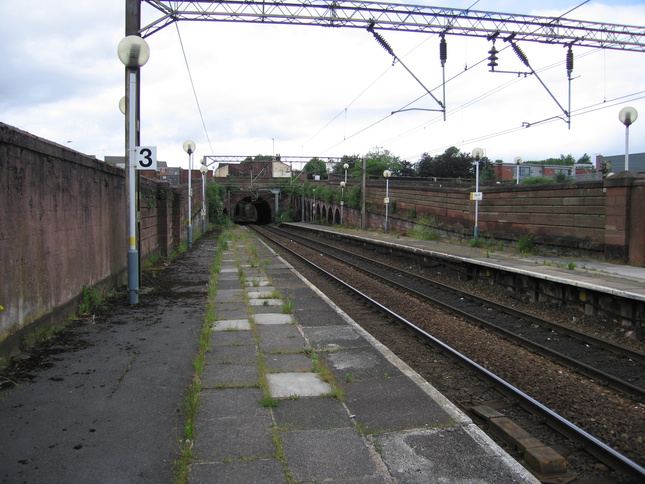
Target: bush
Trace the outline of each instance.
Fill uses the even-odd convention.
[[[517,243],[520,253],[524,254],[528,253],[532,254],[536,252],[536,244],[531,235],[524,235],[519,238]]]

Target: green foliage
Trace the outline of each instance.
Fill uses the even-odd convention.
[[[345,195],[345,203],[349,208],[360,209],[361,207],[361,185],[354,185],[350,190],[346,190]]]
[[[227,225],[230,219],[224,214],[223,209],[224,203],[223,201],[227,190],[224,186],[213,180],[206,188],[206,194],[208,209],[208,222],[219,225]]]
[[[287,210],[280,212],[276,217],[276,223],[284,223],[293,222],[297,221],[296,214],[294,210],[292,209],[287,209]]]
[[[568,269],[570,270],[574,270],[577,266],[575,262],[571,261],[568,264]]]
[[[365,155],[366,171],[366,175],[371,176],[382,177],[385,170],[389,170],[396,174],[402,169],[402,163],[399,158],[393,155],[389,150],[377,147],[376,147]]]
[[[436,217],[430,217],[426,215],[420,219],[418,224],[415,224],[413,228],[408,231],[408,235],[413,238],[420,240],[439,240],[440,236],[438,232],[434,227],[438,227],[439,223]]]
[[[265,155],[259,154],[254,157],[248,157],[241,163],[260,162],[273,161],[273,156],[269,155]]]
[[[528,177],[523,179],[521,179],[520,184],[530,185],[548,183],[556,183],[555,179],[542,176],[536,176],[532,177]]]
[[[471,179],[475,178],[475,161],[470,154],[460,152],[458,148],[454,147],[450,147],[442,154],[433,157],[426,153],[423,154],[421,159],[418,164],[418,175],[424,177],[451,178],[456,178]],[[486,176],[494,176],[494,171],[488,158],[485,157],[480,160],[480,173],[486,173]]]
[[[315,175],[320,175],[321,179],[327,179],[328,175],[326,163],[322,160],[318,158],[313,158],[305,164],[303,170],[307,175],[307,179],[313,179]]]
[[[484,240],[481,238],[477,237],[475,238],[474,238],[469,241],[469,245],[472,247],[483,247],[484,245]]]
[[[89,314],[96,310],[100,305],[102,301],[102,298],[98,292],[95,289],[86,287],[85,284],[82,289],[82,299],[78,309],[78,314]]]
[[[518,249],[522,254],[534,254],[537,248],[534,240],[531,235],[524,235],[519,238],[517,243]]]

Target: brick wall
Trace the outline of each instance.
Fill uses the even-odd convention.
[[[127,259],[125,172],[121,169],[4,124],[0,123],[0,294],[0,342],[3,352],[12,352],[21,336],[39,326],[57,323],[77,311],[83,286],[111,289],[125,283]],[[154,255],[168,255],[186,240],[187,187],[173,188],[166,183],[140,177],[140,255],[143,261]],[[195,235],[201,233],[201,179],[193,180],[194,193],[192,210]]]

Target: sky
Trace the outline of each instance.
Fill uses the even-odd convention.
[[[364,154],[379,148],[415,164],[425,152],[437,156],[453,145],[468,153],[479,146],[490,159],[511,163],[519,155],[525,162],[571,154],[575,157],[624,154],[626,130],[617,117],[621,108],[632,105],[641,116],[630,128],[630,153],[645,152],[645,53],[604,50],[576,47],[571,95],[571,128],[562,120],[537,123],[562,114],[569,101],[564,47],[523,42],[519,44],[548,91],[535,76],[490,73],[485,61],[492,44],[484,39],[448,36],[448,59],[446,65],[446,120],[436,111],[437,105],[425,92],[424,85],[438,98],[442,98],[438,35],[404,32],[379,32],[420,83],[387,53],[366,30],[353,29],[209,22],[179,22],[146,38],[151,50],[149,62],[141,68],[141,146],[156,146],[158,159],[172,166],[188,167],[188,156],[181,147],[188,138],[196,142],[195,160],[207,155],[281,155],[325,158]],[[125,155],[124,117],[117,105],[125,92],[124,69],[115,52],[124,34],[124,0],[32,0],[21,2],[3,0],[0,5],[0,122],[98,158]],[[575,8],[565,18],[645,27],[645,0],[594,0],[577,8],[583,1],[414,0],[411,4],[476,10],[556,17]],[[527,71],[510,48],[499,55],[498,70]],[[158,16],[157,11],[144,4],[142,24]]]

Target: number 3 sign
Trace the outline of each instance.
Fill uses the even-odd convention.
[[[136,169],[141,170],[157,170],[157,146],[139,146],[135,148],[135,165]]]

